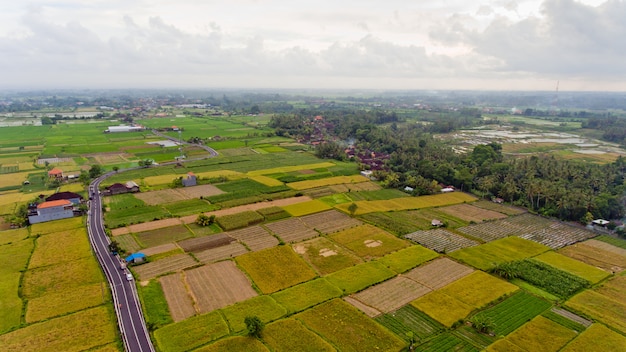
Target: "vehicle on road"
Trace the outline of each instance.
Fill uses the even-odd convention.
[[[126,273],[126,278],[128,281],[132,281],[134,278],[132,274],[130,273]]]

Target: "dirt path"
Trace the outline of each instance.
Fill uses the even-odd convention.
[[[215,215],[216,217],[234,214],[246,211],[253,211],[274,206],[283,206],[305,202],[311,200],[311,198],[307,196],[302,196],[262,202],[239,206],[205,213],[208,216]],[[111,232],[113,236],[117,236],[125,234],[142,232],[156,229],[178,225],[182,223],[185,224],[193,223],[197,218],[197,214],[183,217],[159,220],[155,221],[132,225],[126,227],[114,229]]]

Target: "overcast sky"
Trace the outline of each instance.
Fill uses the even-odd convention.
[[[0,0],[0,88],[313,88],[554,90],[558,80],[561,90],[626,90],[626,0],[495,0],[491,1],[445,0],[315,0],[219,0]]]

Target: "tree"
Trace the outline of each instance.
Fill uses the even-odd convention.
[[[153,160],[151,159],[142,159],[144,160],[139,160],[138,165],[141,167],[145,167],[145,168],[149,167],[153,164]]]
[[[251,336],[259,338],[261,337],[261,333],[264,327],[264,323],[256,316],[249,316],[244,319],[244,323],[246,324],[248,337],[249,336]]]
[[[197,224],[204,227],[212,225],[215,221],[215,215],[208,216],[204,214],[199,214],[196,220],[196,224]]]
[[[109,250],[113,253],[119,253],[121,250],[119,243],[116,241],[112,241],[109,245]]]
[[[356,203],[352,202],[348,207],[349,213],[350,211],[351,216],[355,216],[354,215],[358,208],[358,205]]]
[[[89,177],[93,179],[94,178],[96,178],[102,174],[104,170],[103,169],[101,165],[95,164],[94,166],[93,164],[89,170]]]
[[[113,166],[113,171],[117,173],[119,169],[119,167],[117,166]]]

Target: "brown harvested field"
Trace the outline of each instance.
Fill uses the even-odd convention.
[[[313,228],[321,232],[326,234],[339,231],[361,225],[362,222],[336,210],[327,211],[310,215],[304,216],[300,218],[307,227]]]
[[[527,210],[523,208],[502,204],[499,204],[491,201],[483,200],[479,200],[471,204],[477,207],[485,209],[494,211],[508,215],[518,215],[527,212]]]
[[[179,224],[174,226],[146,231],[141,233],[137,233],[136,237],[141,245],[142,244],[145,247],[151,247],[182,240],[193,236],[193,234],[183,225]]]
[[[462,236],[443,229],[432,229],[434,230],[422,231],[418,231],[405,235],[404,237],[440,253],[450,253],[456,250],[478,245],[478,242],[468,239]]]
[[[227,235],[236,239],[244,243],[251,251],[256,251],[268,248],[273,247],[279,244],[278,240],[263,228],[260,226],[252,226],[245,228],[228,232]]]
[[[143,201],[148,205],[159,205],[164,203],[168,203],[180,201],[187,199],[176,189],[166,189],[162,190],[136,193],[135,197]]]
[[[160,275],[181,270],[197,265],[198,263],[194,258],[186,254],[180,254],[161,259],[156,261],[137,266],[133,268],[141,280],[146,280],[154,278]]]
[[[494,211],[480,208],[469,204],[458,204],[449,206],[438,208],[439,211],[466,221],[483,222],[481,221],[506,218],[507,215]]]
[[[558,251],[558,253],[583,262],[590,265],[604,269],[611,272],[619,272],[626,269],[626,256],[621,255],[589,244],[590,240],[583,243],[578,243],[563,248]],[[605,242],[595,241],[603,244]],[[608,244],[606,245],[610,246],[612,245]]]
[[[363,262],[361,259],[350,251],[325,237],[319,237],[303,242],[295,244],[293,246],[294,251],[299,254],[307,261],[322,275],[328,274],[346,268],[350,267]]]
[[[370,306],[366,305],[354,298],[350,296],[347,296],[343,298],[345,301],[358,309],[362,311],[367,315],[372,318],[382,314],[383,313],[374,308]]]
[[[317,237],[319,233],[308,227],[298,218],[292,218],[263,225],[287,243],[294,243]]]
[[[164,276],[159,279],[165,297],[168,304],[169,310],[173,320],[176,322],[184,320],[196,314],[196,311],[193,305],[193,302],[187,291],[186,287],[182,279],[182,272],[170,275]]]
[[[601,241],[593,239],[590,239],[590,240],[583,242],[583,244],[604,250],[610,252],[626,257],[626,249],[620,248],[606,242]]]
[[[272,201],[268,201],[244,205],[205,213],[208,216],[214,215],[217,217],[226,215],[230,215],[240,213],[246,211],[255,211],[261,209],[277,206],[283,206],[305,202],[311,200],[311,198],[306,196],[299,197],[295,197],[276,200]],[[192,215],[179,218],[184,223],[192,223],[196,221],[198,215]]]
[[[201,313],[205,313],[257,296],[257,294],[246,275],[241,272],[233,261],[223,261],[216,263],[206,265],[202,267],[190,270],[185,272],[187,283],[195,298],[198,309]]]
[[[205,185],[199,185],[190,187],[186,187],[177,189],[179,193],[180,193],[188,199],[213,196],[221,194],[225,192],[214,186],[209,184]]]
[[[123,228],[112,229],[112,235],[115,236],[131,233],[136,233],[148,231],[162,228],[169,227],[182,224],[180,218],[171,218],[159,220],[138,224],[131,225]],[[193,223],[198,216],[193,216]]]
[[[140,251],[144,254],[147,256],[163,253],[175,250],[179,248],[176,244],[172,243],[167,243],[162,245],[146,248]]]
[[[225,233],[218,233],[218,234],[197,238],[193,238],[185,240],[178,242],[178,244],[184,251],[189,252],[196,252],[227,245],[236,240]]]
[[[595,233],[584,228],[557,221],[553,221],[545,228],[541,229],[519,235],[519,237],[533,241],[550,247],[553,249],[558,249],[596,236]]]
[[[197,259],[203,263],[209,263],[214,262],[225,259],[232,258],[247,253],[248,251],[243,245],[237,242],[232,242],[232,243],[222,246],[205,250],[200,252],[195,252],[194,254]]]
[[[457,229],[458,231],[470,236],[487,242],[510,236],[521,235],[534,232],[548,228],[553,221],[542,217],[526,213],[519,215],[488,222],[466,226]]]
[[[415,281],[405,277],[399,276],[367,289],[351,296],[357,300],[382,312],[387,313],[398,309],[416,299],[432,291],[431,289]]]
[[[431,289],[436,290],[449,284],[470,274],[474,271],[472,268],[465,266],[447,258],[439,258],[423,266],[418,267],[402,275],[417,282]]]

